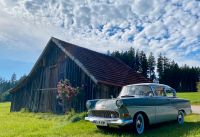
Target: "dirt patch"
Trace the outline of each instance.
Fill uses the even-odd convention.
[[[200,106],[191,106],[192,110],[192,113],[200,114]]]

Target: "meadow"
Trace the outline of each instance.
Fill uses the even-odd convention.
[[[31,113],[24,110],[20,112],[14,112],[10,113],[9,108],[11,103],[0,103],[0,137],[105,137],[114,137],[120,136],[127,137],[136,136],[129,130],[123,129],[112,129],[108,131],[99,131],[96,126],[90,123],[80,119],[84,117],[85,113],[78,114],[72,113],[67,114],[69,115],[57,115],[49,113]],[[165,123],[157,125],[152,126],[142,135],[139,137],[161,137],[159,136],[166,137],[200,137],[200,115],[190,115],[186,116],[184,125],[181,126],[173,122]]]
[[[178,97],[183,98],[190,100],[192,105],[200,105],[200,92],[178,92],[177,95]]]

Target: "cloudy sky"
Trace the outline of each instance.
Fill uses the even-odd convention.
[[[200,0],[0,0],[0,76],[9,79],[12,73],[16,73],[18,77],[26,73],[27,75],[41,53],[51,36],[94,50],[104,53],[108,50],[125,50],[132,46],[137,49],[143,50],[148,54],[151,50],[155,55],[162,53],[168,57],[173,59],[181,65],[186,63],[191,66],[200,66]]]

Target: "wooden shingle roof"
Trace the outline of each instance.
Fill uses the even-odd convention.
[[[63,41],[55,38],[52,38],[55,43],[59,46],[60,46],[65,49],[63,50],[65,51],[72,56],[81,63],[84,67],[97,81],[98,82],[107,84],[121,87],[122,86],[129,84],[142,83],[146,83],[151,82],[149,79],[145,78],[142,74],[138,73],[128,66],[121,61],[113,57],[100,53],[81,47]]]

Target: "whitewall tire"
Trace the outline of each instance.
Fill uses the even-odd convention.
[[[178,124],[182,125],[183,123],[184,125],[184,112],[183,111],[179,111],[178,113],[177,120]]]
[[[133,124],[135,133],[140,135],[141,133],[142,135],[145,129],[145,121],[144,116],[140,113],[138,114],[134,117],[134,119]]]

